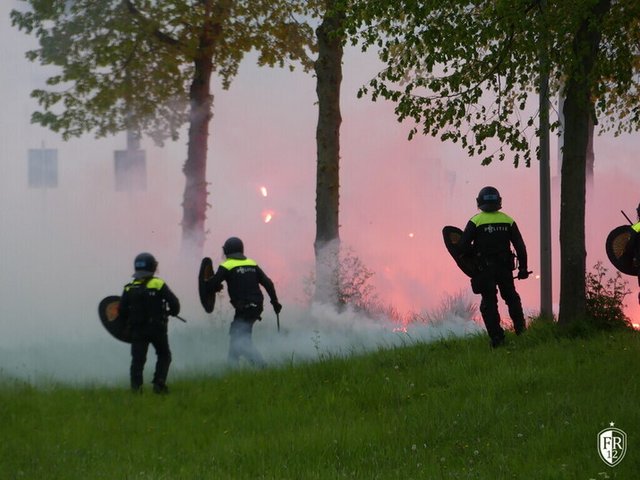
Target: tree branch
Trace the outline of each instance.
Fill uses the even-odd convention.
[[[131,0],[123,0],[123,2],[130,13],[151,29],[152,34],[163,43],[172,47],[181,48],[185,46],[182,43],[168,34],[160,30],[153,21],[149,19],[135,6]]]

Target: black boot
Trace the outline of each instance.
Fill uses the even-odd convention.
[[[169,390],[167,386],[164,382],[153,383],[153,392],[157,394],[168,394]]]
[[[503,336],[501,337],[495,337],[491,339],[491,348],[494,349],[504,345],[505,341],[505,337]]]
[[[137,394],[141,394],[143,390],[141,385],[133,384],[132,382],[131,387],[131,392]]]

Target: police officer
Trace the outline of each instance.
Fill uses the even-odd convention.
[[[145,252],[135,256],[133,280],[125,286],[121,299],[119,315],[127,322],[131,330],[131,356],[130,379],[132,392],[140,392],[143,384],[143,372],[148,350],[149,344],[153,345],[157,358],[153,380],[153,391],[160,394],[168,393],[166,381],[171,360],[171,353],[168,341],[168,315],[175,316],[180,313],[180,304],[178,299],[162,279],[154,276],[158,263],[152,254]]]
[[[230,342],[228,356],[230,364],[237,364],[242,356],[254,365],[262,367],[265,363],[262,357],[252,343],[252,329],[255,322],[261,319],[264,297],[260,285],[265,289],[276,314],[280,312],[282,307],[278,300],[273,282],[263,271],[254,260],[247,258],[244,254],[244,246],[242,240],[236,237],[230,237],[225,242],[222,248],[226,259],[222,262],[212,278],[208,280],[206,288],[210,291],[220,291],[222,287],[222,282],[226,280],[230,302],[236,311],[230,327]]]
[[[512,272],[515,268],[511,244],[515,249],[518,265],[517,279],[526,279],[529,275],[527,264],[527,252],[523,239],[516,223],[510,216],[500,211],[502,207],[502,199],[497,189],[491,186],[486,186],[480,190],[476,200],[480,212],[471,218],[467,224],[459,243],[461,252],[466,253],[472,252],[475,258],[478,271],[471,279],[472,291],[481,295],[480,311],[493,347],[497,347],[504,343],[505,335],[500,323],[497,295],[498,288],[507,306],[516,334],[522,334],[526,328],[521,300],[515,288]]]

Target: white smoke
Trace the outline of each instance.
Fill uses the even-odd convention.
[[[454,300],[448,299],[440,310],[431,314],[423,312],[424,321],[402,326],[387,318],[378,317],[374,319],[348,308],[341,312],[328,305],[314,304],[308,309],[286,307],[281,314],[279,331],[274,313],[267,307],[262,320],[254,325],[253,341],[270,367],[316,361],[331,357],[344,357],[381,349],[434,341],[444,338],[465,336],[482,332],[482,328],[474,320],[474,310],[469,307],[468,299],[460,297]],[[72,335],[68,338],[47,338],[0,348],[0,379],[16,379],[38,385],[57,383],[77,385],[128,385],[129,345],[113,338],[99,327],[90,335],[81,338]],[[187,325],[175,320],[171,321],[169,335],[173,358],[169,380],[201,374],[218,376],[230,370],[227,360],[229,323],[232,317],[232,310],[224,301],[224,294],[218,301],[217,310],[211,315],[191,311]],[[156,354],[150,346],[145,372],[145,381],[151,380]]]

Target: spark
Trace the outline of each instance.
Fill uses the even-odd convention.
[[[411,238],[414,238],[414,233],[412,232],[410,233],[409,234],[408,236]]]
[[[535,275],[535,279],[540,279],[540,275]]]
[[[264,222],[265,223],[269,223],[273,218],[274,212],[270,211],[266,211],[262,214]]]
[[[267,188],[265,186],[261,186],[263,187],[260,187],[260,191],[263,197],[267,197],[268,193],[267,192]]]

